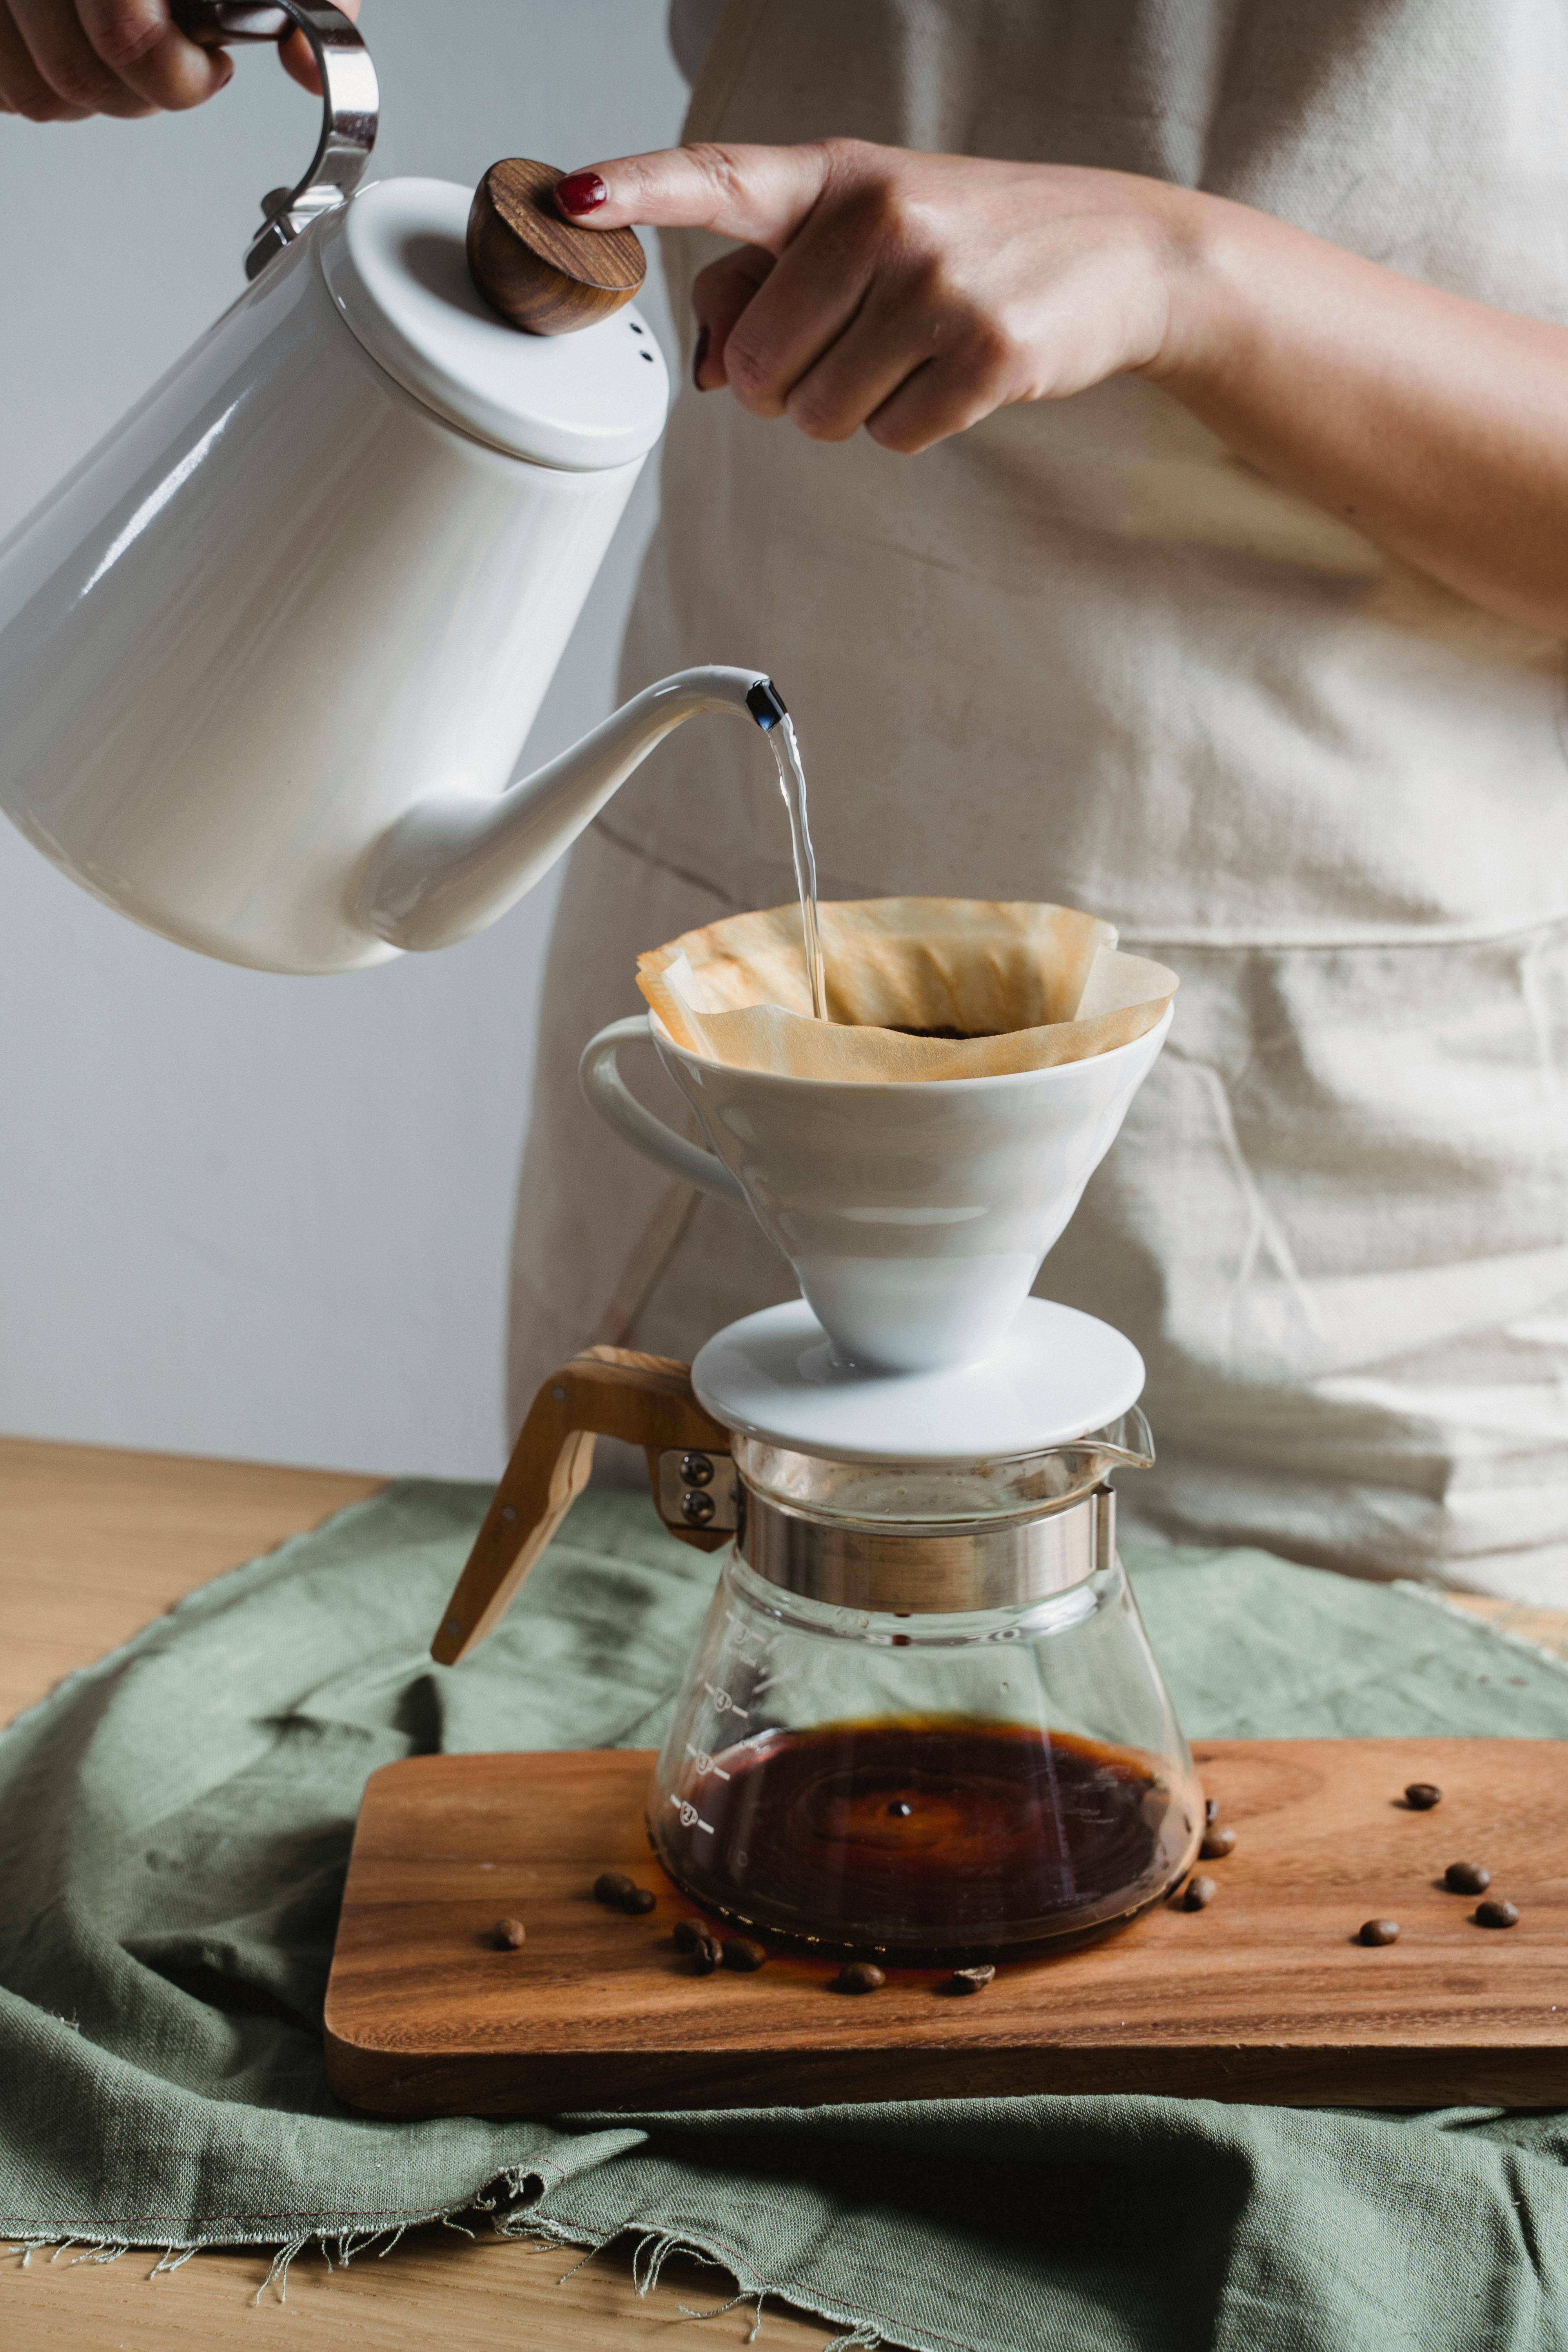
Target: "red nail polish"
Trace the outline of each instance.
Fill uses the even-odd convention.
[[[701,368],[708,352],[710,339],[710,331],[705,323],[699,330],[694,347],[692,364],[692,379],[694,387],[700,391],[703,389],[700,380]]]
[[[584,170],[569,174],[558,184],[554,193],[558,206],[563,214],[580,215],[598,208],[607,200],[608,189],[597,173]]]

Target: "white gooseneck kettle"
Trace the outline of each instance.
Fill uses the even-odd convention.
[[[758,671],[693,669],[649,688],[544,770],[506,783],[645,457],[661,433],[668,396],[665,364],[645,320],[626,306],[575,332],[528,333],[503,320],[477,291],[464,257],[471,191],[421,178],[356,187],[375,133],[375,79],[356,28],[329,5],[194,5],[178,12],[196,37],[224,41],[305,30],[322,74],[326,127],[300,184],[264,199],[264,226],[247,258],[248,289],[0,547],[0,806],[59,867],[115,908],[176,941],[234,962],[298,974],[345,970],[468,938],[509,908],[560,855],[663,734],[698,710],[730,709],[768,729],[784,708]]]

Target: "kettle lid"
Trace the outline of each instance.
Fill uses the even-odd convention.
[[[465,242],[472,192],[445,181],[408,177],[367,185],[321,220],[318,252],[326,286],[342,320],[371,356],[413,396],[464,430],[519,457],[560,469],[587,471],[618,467],[645,456],[662,432],[668,402],[668,379],[661,352],[646,320],[631,306],[574,333],[547,337],[528,334],[500,319],[479,294],[468,273]]]

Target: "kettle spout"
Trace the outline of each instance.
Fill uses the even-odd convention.
[[[357,915],[363,926],[398,949],[419,951],[454,944],[479,932],[505,912],[545,874],[658,741],[685,720],[701,712],[729,711],[768,731],[787,715],[782,698],[767,675],[752,669],[705,666],[672,675],[644,690],[559,757],[496,797],[440,792],[419,801],[395,823],[375,845],[359,887]]]

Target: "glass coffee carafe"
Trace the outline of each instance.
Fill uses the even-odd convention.
[[[1202,1832],[1203,1798],[1115,1547],[1111,1467],[1152,1461],[1147,1425],[1135,1408],[1109,1428],[1017,1458],[969,1465],[836,1461],[734,1434],[736,1532],[657,1766],[647,1822],[659,1860],[695,1903],[752,1931],[826,1952],[953,1964],[1070,1947],[1126,1924],[1168,1892],[1192,1864]],[[701,1520],[728,1466],[695,1451],[681,1458],[689,1515]]]

